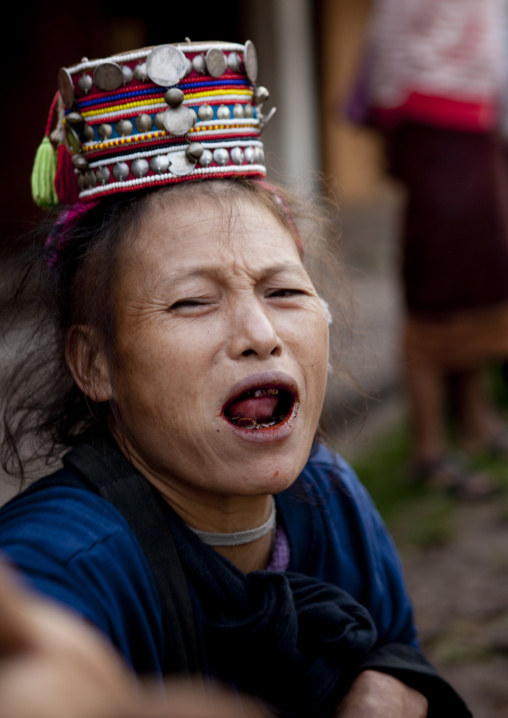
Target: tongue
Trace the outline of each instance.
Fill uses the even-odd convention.
[[[248,417],[258,422],[272,417],[276,409],[278,401],[277,396],[266,396],[262,397],[253,397],[233,402],[228,409],[228,414],[232,417],[238,417],[243,418]]]

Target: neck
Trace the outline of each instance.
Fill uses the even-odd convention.
[[[228,533],[241,532],[259,527],[269,518],[273,501],[272,495],[225,495],[179,482],[170,481],[150,471],[145,464],[137,460],[136,454],[130,451],[117,433],[112,428],[112,433],[120,448],[127,458],[154,487],[162,497],[189,527],[206,532]],[[226,558],[245,573],[265,568],[270,561],[274,531],[270,532],[256,540],[240,546],[212,546],[218,553]]]
[[[270,561],[274,536],[274,531],[251,543],[240,546],[225,546],[213,547],[215,551],[231,562],[238,568],[245,573],[266,568]]]

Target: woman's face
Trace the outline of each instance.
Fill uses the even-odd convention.
[[[122,441],[132,462],[178,504],[197,492],[225,496],[262,495],[281,491],[295,480],[308,457],[324,398],[328,360],[328,327],[321,303],[304,268],[292,236],[268,210],[255,201],[244,199],[215,201],[209,198],[185,200],[177,206],[168,193],[146,212],[135,239],[125,242],[115,294],[118,368],[113,383],[121,423],[113,431]]]

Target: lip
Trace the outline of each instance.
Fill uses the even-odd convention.
[[[235,384],[232,388],[222,406],[221,417],[230,429],[236,434],[253,443],[272,443],[285,439],[292,431],[300,404],[298,387],[296,381],[289,375],[280,371],[268,371],[246,377]],[[291,412],[281,424],[260,430],[247,429],[233,424],[226,419],[224,412],[226,407],[246,392],[258,388],[282,388],[291,394],[293,398],[293,404]]]

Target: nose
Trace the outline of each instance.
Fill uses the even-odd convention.
[[[233,310],[234,315],[232,319],[232,337],[230,345],[231,356],[235,359],[242,357],[253,357],[259,359],[265,359],[271,356],[279,356],[282,352],[282,344],[269,309],[257,298],[252,297],[247,300],[239,303]]]

